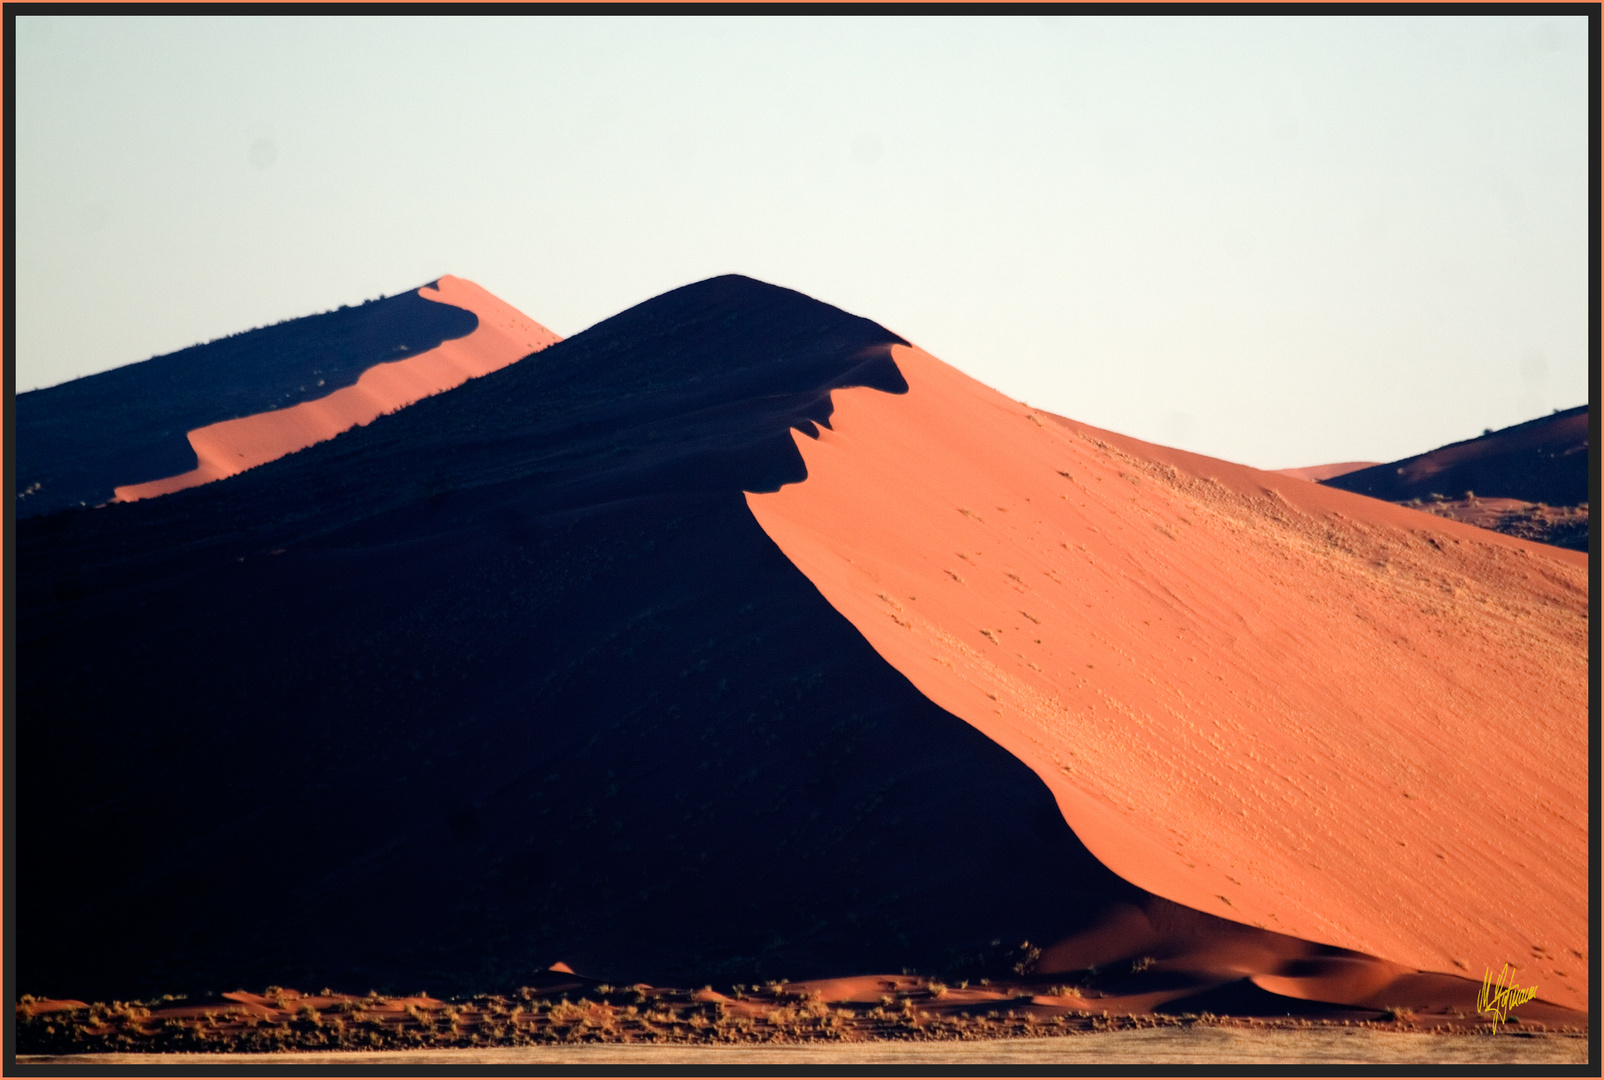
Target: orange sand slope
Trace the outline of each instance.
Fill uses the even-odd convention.
[[[1034,768],[1090,852],[1139,887],[1203,912],[1420,969],[1476,978],[1507,963],[1549,1003],[1587,1009],[1587,556],[1477,529],[1376,500],[1106,433],[1026,408],[916,349],[896,346],[892,353],[911,389],[902,396],[855,388],[834,393],[833,429],[797,439],[809,479],[747,501],[767,533],[880,653],[934,702],[966,720]]]
[[[472,282],[448,275],[418,291],[421,297],[472,311],[480,320],[474,332],[406,359],[374,365],[363,372],[357,383],[314,401],[208,425],[187,433],[199,463],[196,469],[172,477],[114,488],[117,501],[133,501],[173,492],[236,474],[325,440],[422,399],[501,368],[555,343],[561,338]]]
[[[1330,479],[1363,469],[1372,467],[1381,463],[1366,461],[1327,464],[1306,467],[1274,470],[1275,474],[1313,482],[1317,482]]]

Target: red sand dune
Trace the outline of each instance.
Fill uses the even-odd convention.
[[[1036,771],[1087,848],[1115,872],[1158,896],[1226,920],[1379,957],[1399,967],[1350,987],[1333,971],[1304,986],[1281,963],[1241,967],[1273,992],[1350,1001],[1368,999],[1394,975],[1416,969],[1476,979],[1506,963],[1548,1003],[1587,1009],[1588,556],[1534,544],[1368,498],[1111,434],[1021,406],[913,347],[892,352],[911,389],[905,396],[858,388],[835,392],[832,428],[797,440],[809,479],[747,501],[764,530],[875,648],[932,700],[985,733]],[[1083,962],[1083,939],[1045,948],[1040,970],[1071,970]]]
[[[448,275],[418,291],[426,299],[469,310],[480,318],[473,333],[405,359],[376,365],[364,371],[356,383],[314,401],[208,425],[187,433],[200,464],[184,474],[114,489],[117,501],[131,501],[165,494],[230,476],[326,440],[426,397],[501,368],[556,342],[561,338],[472,282]]]
[[[1381,463],[1366,461],[1327,464],[1298,468],[1274,470],[1275,474],[1313,482],[1326,480],[1359,470],[1372,467]]]

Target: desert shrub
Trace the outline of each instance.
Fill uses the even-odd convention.
[[[1026,975],[1033,972],[1041,954],[1040,948],[1027,941],[1021,943],[1017,951],[1021,958],[1013,966],[1013,971],[1019,975]]]

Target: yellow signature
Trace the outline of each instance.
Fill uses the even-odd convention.
[[[1529,987],[1519,987],[1513,983],[1513,972],[1507,963],[1495,981],[1490,969],[1485,970],[1484,979],[1477,996],[1477,1012],[1492,1015],[1495,1029],[1500,1022],[1506,1022],[1512,1009],[1533,999],[1536,995],[1537,988],[1535,984]]]

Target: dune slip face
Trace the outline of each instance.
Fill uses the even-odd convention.
[[[972,724],[1027,764],[1048,785],[1071,828],[1102,863],[1145,891],[1222,919],[1379,957],[1398,967],[1476,979],[1508,962],[1545,1002],[1587,1009],[1588,558],[1329,488],[1113,435],[1019,405],[911,346],[892,349],[909,389],[905,395],[837,390],[831,428],[797,440],[809,479],[746,500],[765,531],[874,648],[935,703]],[[1253,980],[1276,994],[1310,996],[1296,978],[1260,973]],[[1075,966],[1047,946],[1039,970]],[[1366,997],[1366,986],[1347,985],[1345,1001]]]
[[[237,474],[328,439],[425,398],[501,368],[557,342],[561,338],[470,281],[448,275],[416,291],[421,298],[471,311],[480,320],[477,328],[463,338],[446,341],[420,354],[368,367],[354,384],[312,401],[215,423],[187,432],[199,464],[193,470],[156,480],[116,487],[116,500],[126,502],[167,494]]]

